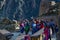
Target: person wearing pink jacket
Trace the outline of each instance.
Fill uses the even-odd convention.
[[[49,38],[49,27],[46,26],[44,30],[45,40],[48,40]]]

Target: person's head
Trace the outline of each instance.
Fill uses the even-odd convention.
[[[46,20],[47,23],[50,21]]]
[[[43,23],[42,19],[40,23]]]
[[[49,30],[49,26],[47,25],[43,28],[48,28]]]
[[[49,20],[52,21],[53,21],[53,19]]]
[[[33,22],[36,23],[36,21]]]

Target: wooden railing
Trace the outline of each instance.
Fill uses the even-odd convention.
[[[39,36],[35,36],[31,37],[31,40],[43,40],[43,37],[41,33]]]
[[[37,32],[31,36],[31,40],[43,40],[43,35],[44,29],[45,28],[41,29]]]

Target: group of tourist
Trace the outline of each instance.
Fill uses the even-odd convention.
[[[26,34],[31,35],[43,28],[44,28],[44,33],[43,33],[45,36],[44,40],[48,40],[50,37],[50,40],[51,40],[51,33],[53,36],[53,34],[58,32],[58,27],[56,23],[55,24],[54,20],[50,19],[52,20],[47,20],[43,19],[39,20],[41,19],[33,19],[29,20],[25,19],[26,20],[22,20],[20,23],[20,32],[22,33],[26,33],[24,34],[28,35]]]

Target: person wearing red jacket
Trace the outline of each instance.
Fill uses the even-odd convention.
[[[48,40],[49,38],[49,27],[47,25],[44,29],[45,40]]]
[[[42,20],[40,23],[40,29],[44,28],[44,24]]]
[[[24,39],[25,40],[30,40],[30,36],[28,35],[26,35]]]

